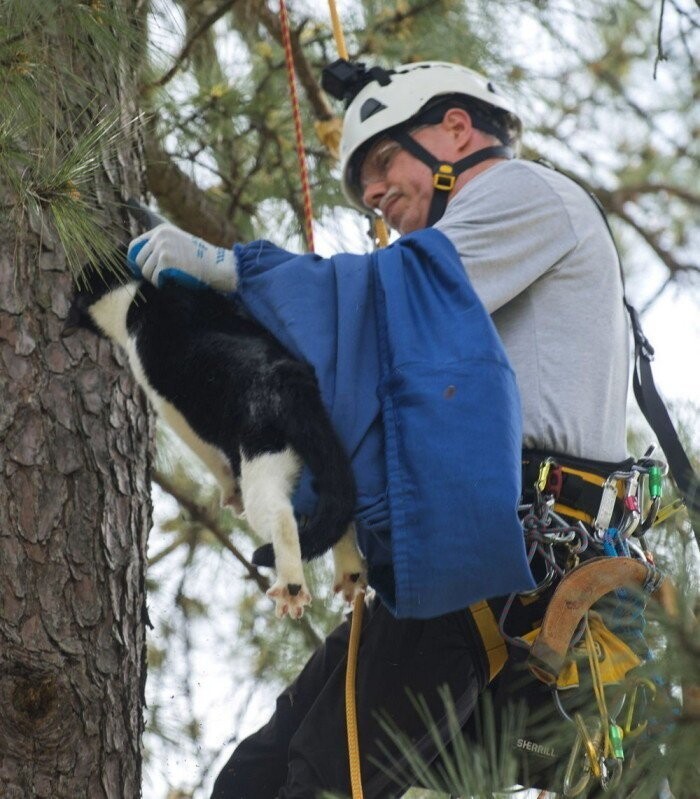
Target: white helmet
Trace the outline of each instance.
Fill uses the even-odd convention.
[[[352,99],[345,113],[340,149],[343,191],[350,202],[364,212],[368,210],[362,201],[362,192],[359,183],[359,165],[354,158],[362,148],[378,135],[409,121],[434,100],[444,95],[465,95],[508,113],[508,143],[517,143],[521,130],[521,124],[512,101],[500,93],[488,78],[466,67],[446,62],[418,62],[401,66],[394,70],[373,69],[365,73],[370,80]],[[363,65],[358,65],[364,73]]]

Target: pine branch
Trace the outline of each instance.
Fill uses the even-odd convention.
[[[583,178],[557,165],[557,170],[569,176],[589,192],[597,197],[607,212],[615,215],[635,231],[669,270],[669,277],[655,298],[659,296],[667,286],[681,274],[700,274],[700,264],[682,262],[676,258],[672,252],[661,244],[659,240],[660,234],[649,230],[635,220],[628,212],[625,207],[625,203],[630,199],[630,188],[623,188],[611,191],[598,186],[593,186]],[[693,200],[682,195],[687,193],[679,189],[676,193],[682,198],[690,202],[697,201],[697,196],[690,194]],[[660,185],[657,190],[663,190]]]
[[[231,543],[228,532],[222,528],[216,514],[205,506],[198,503],[182,492],[174,481],[161,471],[155,470],[152,474],[152,481],[164,491],[173,497],[178,503],[189,515],[192,520],[207,528],[220,544],[231,553],[246,570],[248,578],[254,582],[262,592],[266,592],[270,586],[269,580]],[[188,537],[184,537],[185,542]]]
[[[282,176],[287,192],[287,200],[295,216],[300,235],[305,227],[305,220],[304,207],[301,198],[300,187],[297,173],[289,170],[283,170]],[[283,143],[279,135],[275,134],[273,143],[277,152],[280,165],[284,165],[284,160]]]
[[[667,58],[663,48],[663,23],[666,0],[661,0],[661,5],[660,9],[657,36],[657,54],[654,62],[653,73],[654,80],[656,78],[658,65],[661,61],[665,61]]]
[[[226,0],[222,5],[205,17],[199,25],[187,39],[180,53],[177,55],[173,64],[169,70],[157,80],[147,86],[146,89],[163,87],[171,80],[189,56],[198,39],[203,35],[229,10],[233,7],[237,0]]]
[[[645,228],[633,219],[625,209],[623,204],[616,200],[614,192],[609,194],[609,202],[604,204],[617,216],[634,229],[668,269],[670,274],[669,281],[674,280],[680,273],[700,274],[700,264],[684,263],[675,258],[672,252],[665,248],[659,241],[659,235]]]
[[[144,133],[144,145],[148,186],[155,196],[161,209],[174,224],[216,246],[229,247],[241,237],[236,227],[226,215],[220,203],[213,199],[176,165],[171,157],[153,135],[147,129]]]
[[[672,285],[673,281],[672,277],[669,276],[662,284],[644,304],[644,305],[640,307],[639,312],[642,316],[656,303],[667,289]]]
[[[148,564],[149,568],[154,566],[174,552],[178,550],[181,546],[189,541],[189,537],[185,534],[180,534],[171,543],[167,545],[157,553],[148,559]]]
[[[429,11],[435,7],[435,0],[425,0],[421,3],[417,3],[410,7],[397,4],[395,13],[381,20],[373,29],[374,33],[381,33],[385,35],[391,35],[396,33],[400,28],[402,24],[416,17],[418,17],[424,12]],[[374,52],[367,42],[355,55],[355,57]]]
[[[623,202],[636,199],[637,195],[642,194],[653,194],[662,192],[682,200],[693,206],[700,206],[700,194],[694,192],[689,189],[684,188],[667,183],[659,183],[652,181],[647,181],[642,183],[625,185],[613,191],[612,194],[618,201]]]

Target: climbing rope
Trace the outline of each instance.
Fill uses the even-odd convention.
[[[356,693],[355,689],[358,651],[364,605],[364,592],[358,592],[354,602],[349,642],[345,684],[346,724],[352,799],[363,799],[358,731],[356,709]],[[348,54],[343,31],[335,0],[329,0],[329,8],[335,42],[339,57],[348,60]],[[383,220],[376,217],[372,228],[375,247],[388,245],[388,233]]]
[[[586,615],[584,624],[585,646],[588,658],[594,693],[601,724],[603,741],[602,756],[607,759],[611,755],[610,718],[606,700],[604,687],[597,650],[589,622],[588,615]]]
[[[329,0],[329,7],[334,38],[338,55],[342,59],[349,60],[348,53],[342,26],[335,1],[336,0]],[[380,217],[369,217],[371,234],[375,248],[384,247],[388,245],[388,231],[384,220]],[[326,128],[319,129],[319,135],[324,139]]]
[[[364,592],[358,592],[354,601],[348,649],[345,686],[346,720],[347,739],[352,799],[363,799],[360,758],[359,739],[356,708],[356,674],[359,644],[364,606]],[[329,7],[334,37],[339,57],[348,60],[348,53],[342,27],[335,0],[329,0]],[[385,246],[389,238],[383,225],[385,241],[381,246]],[[378,229],[375,225],[375,237]]]
[[[333,33],[339,57],[348,61],[348,54],[343,31],[335,0],[329,0],[329,8],[331,17]]]
[[[358,592],[354,601],[348,650],[345,687],[346,721],[352,799],[363,799],[355,689],[358,651],[364,606],[364,592]],[[297,155],[302,187],[306,240],[309,251],[314,252],[313,227],[313,210],[310,184],[303,135],[300,106],[296,83],[289,20],[285,0],[280,0],[280,22],[294,123]],[[348,53],[338,11],[334,0],[328,0],[334,37],[339,56],[347,60]],[[337,157],[338,153],[339,127],[336,120],[331,120],[323,125],[317,125],[317,132],[328,149]],[[383,219],[377,217],[372,220],[372,235],[375,247],[385,247],[388,243],[388,232]]]
[[[297,91],[289,22],[285,0],[280,0],[280,21],[292,108],[296,143],[296,149],[301,178],[305,227],[305,235],[307,246],[310,252],[314,252],[313,227],[313,210],[310,184],[304,144],[300,106]]]
[[[364,606],[364,591],[358,591],[354,600],[348,649],[345,686],[346,722],[352,799],[363,799],[363,793],[361,777],[360,755],[356,705],[356,679],[357,661]]]

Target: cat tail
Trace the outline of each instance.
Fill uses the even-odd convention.
[[[307,561],[320,556],[333,546],[346,531],[353,518],[356,499],[355,481],[349,459],[335,432],[319,397],[305,396],[303,413],[296,413],[287,417],[285,427],[287,440],[311,472],[318,501],[313,514],[300,526],[299,535],[302,558]],[[274,556],[271,545],[265,545],[256,550],[252,560],[255,565],[274,566]]]

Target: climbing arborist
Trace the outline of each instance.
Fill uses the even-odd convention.
[[[156,284],[169,275],[239,293],[251,312],[296,353],[314,364],[330,414],[353,460],[358,482],[358,538],[376,594],[365,614],[357,670],[357,700],[364,797],[400,796],[415,779],[382,726],[381,717],[391,719],[428,763],[437,761],[436,746],[410,696],[420,696],[444,739],[449,738],[442,689],[449,689],[460,724],[467,728],[478,698],[506,662],[502,633],[519,637],[536,626],[565,563],[551,540],[529,564],[517,511],[524,462],[523,503],[557,502],[566,526],[579,520],[577,554],[587,534],[593,542],[606,478],[615,471],[632,472],[626,446],[629,333],[617,254],[601,213],[583,188],[549,167],[518,158],[522,122],[511,100],[488,78],[456,64],[425,62],[385,70],[340,62],[326,75],[326,87],[347,102],[341,145],[342,187],[350,202],[365,213],[379,214],[402,236],[389,248],[370,255],[340,255],[330,259],[288,253],[264,241],[220,250],[166,224],[132,241],[129,265]],[[345,622],[328,637],[292,685],[280,694],[268,724],[239,744],[219,775],[212,795],[217,799],[315,796],[322,790],[350,793],[343,693],[349,626]],[[313,499],[312,486],[301,484],[296,507],[303,513]],[[645,654],[644,642],[635,634],[628,637],[632,659]],[[606,530],[622,511],[614,497]],[[505,605],[509,609],[499,633],[498,620]]]

